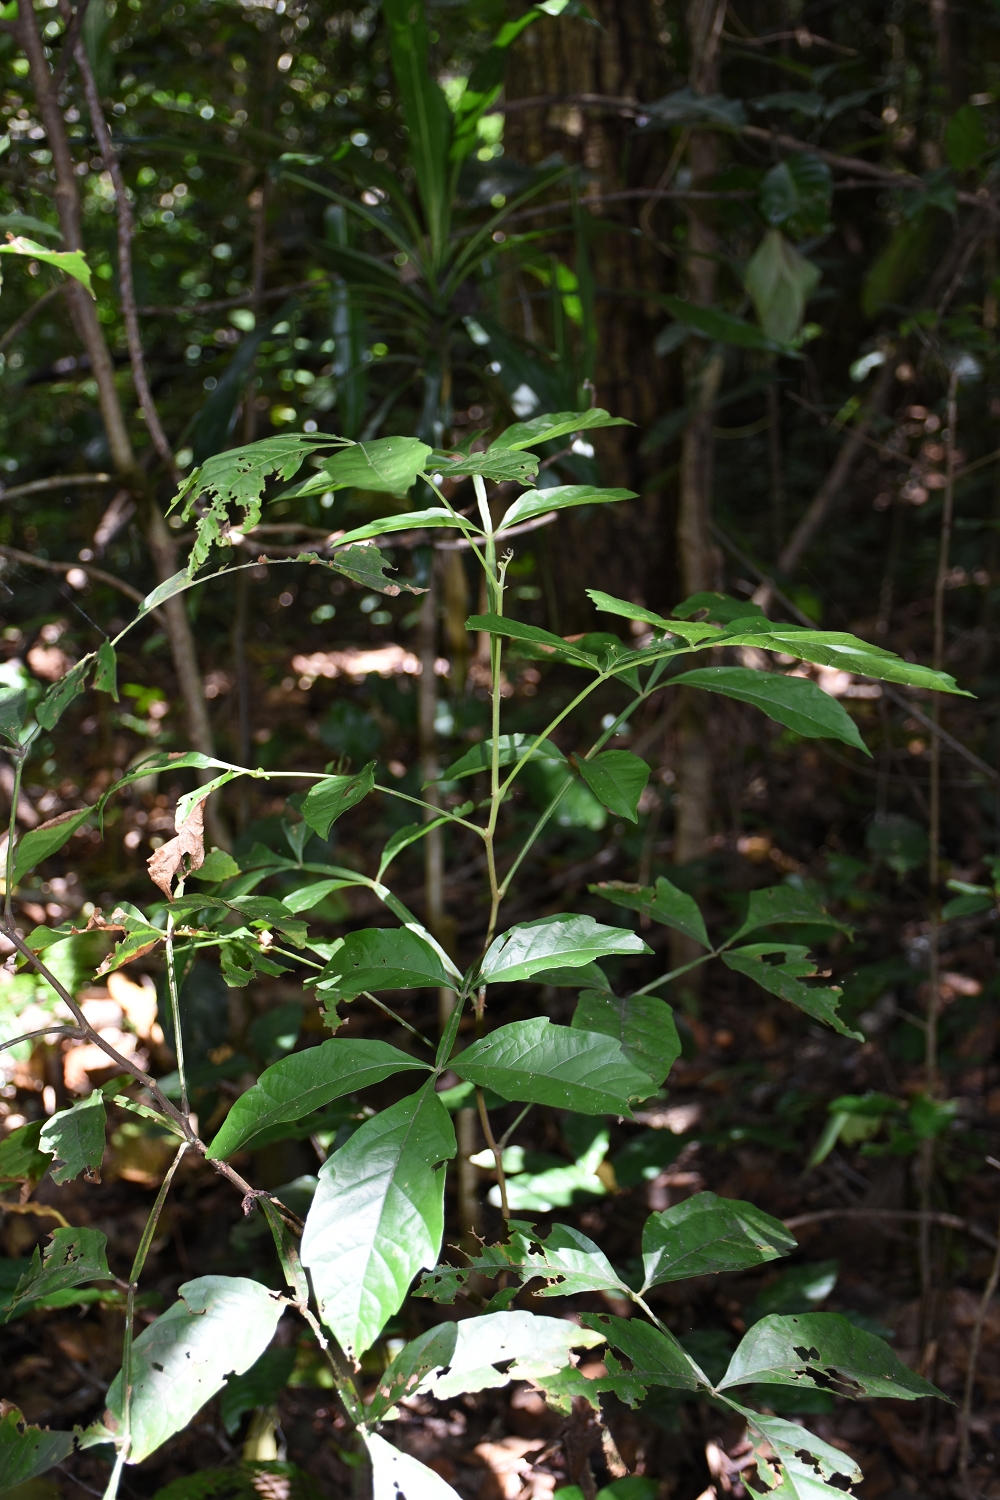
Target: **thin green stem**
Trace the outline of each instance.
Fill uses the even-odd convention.
[[[26,757],[26,747],[18,746],[16,749],[5,747],[13,762],[14,772],[8,828],[6,857],[4,915],[8,927],[12,922],[12,896],[14,880],[16,828],[16,819],[24,761]]]
[[[376,783],[375,790],[415,805],[426,811],[430,811],[438,818],[443,818],[460,825],[482,836],[484,832],[483,828],[465,819],[417,798],[391,787]]]
[[[533,1104],[528,1104],[518,1115],[514,1121],[503,1134],[498,1143],[501,1151],[505,1148],[509,1141],[520,1125],[534,1106]]]
[[[722,947],[705,954],[679,967],[633,991],[633,995],[645,994],[718,956],[728,944]]]
[[[190,1109],[186,1075],[184,1046],[176,968],[174,945],[174,920],[172,912],[168,910],[165,940],[165,952],[171,1013],[174,1036],[174,1045],[180,1089],[181,1113],[185,1119],[189,1119]],[[177,895],[183,893],[183,880],[177,886]]]
[[[389,1007],[379,1000],[370,991],[362,991],[363,996],[376,1006],[380,1010],[426,1045],[432,1052],[436,1051],[435,1044]]]

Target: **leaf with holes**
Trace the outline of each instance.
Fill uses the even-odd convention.
[[[534,454],[500,450],[490,451],[465,455],[435,454],[432,466],[444,479],[457,478],[473,475],[480,475],[497,483],[533,484],[539,468],[539,460]]]
[[[326,839],[333,822],[345,812],[369,795],[374,788],[375,762],[371,761],[356,775],[331,775],[313,785],[302,803],[301,812],[303,819],[321,838]]]
[[[720,666],[692,670],[671,679],[673,684],[696,687],[750,704],[801,736],[833,738],[871,755],[854,721],[840,702],[809,679],[739,667]]]
[[[210,1398],[221,1389],[228,1375],[247,1372],[269,1345],[283,1310],[282,1302],[259,1282],[240,1277],[207,1275],[179,1286],[178,1300],[136,1339],[132,1352],[131,1436],[130,1463],[139,1463],[175,1433],[183,1429]],[[122,1418],[122,1377],[119,1372],[107,1394],[107,1406],[120,1425]]]
[[[849,937],[853,935],[853,929],[831,916],[819,902],[807,892],[788,883],[750,892],[746,919],[728,941],[734,941],[761,928],[773,925],[803,925],[827,927],[843,933]]]
[[[350,1357],[356,1357],[372,1346],[388,1319],[398,1311],[417,1272],[435,1265],[443,1233],[444,1161],[455,1155],[455,1134],[448,1112],[429,1083],[417,1093],[387,1108],[363,1124],[320,1168],[318,1187],[306,1220],[301,1246],[302,1264],[309,1270],[322,1318]]]
[[[671,1006],[651,994],[620,998],[606,991],[585,990],[581,993],[571,1027],[610,1036],[618,1042],[629,1061],[646,1073],[657,1087],[663,1083],[680,1053],[681,1047]]]
[[[912,1400],[927,1396],[945,1397],[929,1382],[906,1366],[883,1340],[859,1328],[839,1313],[815,1313],[786,1316],[772,1314],[758,1321],[743,1338],[718,1389],[753,1383],[805,1386],[826,1389],[848,1397],[877,1396]]]
[[[654,887],[644,887],[623,882],[603,882],[590,886],[589,890],[615,905],[634,910],[676,930],[708,949],[712,946],[707,934],[701,912],[692,896],[676,887],[664,877],[659,877]]]
[[[79,1286],[91,1280],[112,1279],[106,1258],[106,1236],[100,1231],[83,1228],[58,1228],[52,1234],[43,1256],[36,1245],[30,1267],[18,1281],[11,1299],[3,1310],[3,1321],[7,1321],[26,1305],[59,1291]]]
[[[849,1028],[837,1013],[837,1007],[843,991],[837,986],[808,986],[802,983],[803,978],[817,977],[818,970],[805,945],[765,942],[747,945],[721,954],[727,967],[752,979],[764,989],[784,999],[814,1018],[828,1024],[841,1034],[859,1041],[865,1040],[862,1034]],[[778,962],[768,962],[776,955],[780,958]]]
[[[709,1382],[694,1360],[688,1355],[672,1334],[636,1319],[627,1320],[607,1313],[584,1313],[580,1316],[584,1326],[602,1334],[609,1346],[626,1357],[633,1368],[627,1372],[613,1356],[604,1357],[609,1376],[600,1378],[600,1389],[612,1391],[628,1404],[636,1406],[650,1386],[662,1386],[671,1389],[692,1391],[709,1387]]]
[[[74,1433],[53,1431],[28,1424],[16,1406],[5,1402],[5,1409],[0,1419],[0,1493],[17,1488],[42,1475],[68,1457],[74,1450]]]
[[[324,560],[322,565],[344,575],[360,586],[381,592],[395,598],[402,591],[418,594],[426,593],[427,589],[404,581],[398,584],[386,576],[386,569],[390,566],[387,559],[376,545],[353,545],[342,551],[338,551],[331,560]],[[315,562],[315,554],[300,554],[299,561]]]
[[[767,1489],[768,1500],[834,1500],[852,1492],[846,1488],[862,1480],[862,1473],[852,1458],[797,1424],[774,1416],[763,1416],[726,1398],[728,1404],[746,1420],[754,1446],[758,1478]]]
[[[96,1089],[91,1095],[68,1108],[52,1115],[43,1125],[40,1137],[40,1147],[54,1157],[51,1176],[55,1183],[62,1184],[75,1178],[82,1172],[89,1181],[99,1181],[98,1171],[104,1154],[106,1120],[104,1095]]]
[[[650,1077],[628,1060],[619,1044],[606,1035],[555,1025],[543,1016],[501,1026],[450,1060],[456,1074],[513,1101],[540,1103],[589,1115],[610,1113],[631,1116],[631,1103],[656,1091]]]
[[[399,1072],[427,1067],[384,1041],[361,1039],[332,1039],[284,1058],[262,1072],[257,1082],[235,1101],[206,1154],[208,1160],[222,1160],[243,1148],[263,1131],[289,1120],[295,1120],[347,1094],[355,1092]]]
[[[667,1210],[650,1216],[644,1227],[642,1241],[645,1288],[705,1274],[744,1269],[766,1263],[794,1250],[797,1244],[793,1235],[778,1221],[747,1202],[720,1198],[712,1192],[702,1192]]]

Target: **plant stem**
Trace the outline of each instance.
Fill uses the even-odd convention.
[[[427,1046],[433,1052],[436,1045],[404,1019],[369,992],[363,991],[363,995],[380,1010],[395,1021],[406,1030]]]
[[[958,1462],[959,1484],[964,1493],[972,1500],[972,1492],[967,1478],[970,1459],[971,1413],[977,1367],[983,1332],[990,1305],[1000,1283],[1000,1225],[998,1225],[998,1241],[989,1277],[978,1310],[968,1351],[968,1366],[959,1422],[959,1453]]]
[[[477,1086],[476,1091],[477,1106],[481,1125],[489,1148],[493,1154],[498,1181],[501,1203],[501,1211],[505,1221],[509,1220],[510,1214],[508,1203],[506,1181],[502,1158],[502,1149],[494,1136],[486,1107],[483,1089]]]
[[[5,747],[13,762],[13,780],[8,828],[5,871],[4,918],[7,927],[12,926],[12,896],[14,881],[15,853],[15,845],[17,826],[16,820],[24,762],[27,754],[27,747],[19,745],[16,749]]]
[[[186,1074],[184,1048],[173,939],[174,935],[174,922],[173,913],[168,910],[165,943],[166,963],[172,1022],[174,1033],[174,1048],[181,1093],[181,1111],[185,1119],[189,1118],[190,1110]],[[182,894],[183,880],[178,884],[178,894]]]

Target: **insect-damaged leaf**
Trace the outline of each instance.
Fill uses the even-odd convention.
[[[65,676],[51,686],[35,710],[35,715],[39,724],[46,730],[52,730],[71,703],[83,692],[88,674],[95,659],[92,654],[85,657],[68,671]]]
[[[137,1338],[132,1350],[131,1443],[129,1462],[139,1463],[176,1432],[182,1430],[231,1373],[241,1374],[250,1368],[269,1345],[284,1307],[261,1283],[243,1277],[203,1276],[180,1286],[177,1301]],[[107,1406],[120,1423],[122,1415],[122,1378],[119,1372],[108,1393]]]
[[[835,1500],[849,1491],[845,1485],[859,1482],[863,1476],[853,1459],[795,1423],[749,1410],[726,1398],[729,1405],[746,1419],[754,1445],[759,1479],[767,1489],[768,1500]]]
[[[390,566],[386,557],[376,545],[352,545],[342,551],[338,551],[332,559],[323,561],[323,565],[342,574],[361,586],[381,592],[391,597],[397,597],[403,590],[415,594],[427,593],[427,589],[406,581],[396,582],[386,575],[386,569]],[[315,561],[315,554],[301,554],[300,561]]]
[[[613,1357],[605,1360],[610,1375],[601,1379],[601,1389],[612,1390],[630,1405],[636,1405],[650,1386],[664,1386],[671,1389],[696,1390],[709,1385],[704,1374],[672,1335],[637,1319],[628,1320],[603,1313],[582,1313],[581,1320],[585,1326],[601,1333],[611,1347],[625,1355],[633,1367],[627,1373]]]
[[[458,1075],[511,1100],[540,1103],[589,1115],[608,1113],[630,1115],[631,1101],[646,1097],[656,1089],[649,1075],[630,1062],[617,1042],[605,1035],[558,1026],[542,1016],[501,1026],[451,1060],[451,1066]]]
[[[327,838],[331,825],[344,812],[354,806],[374,789],[375,762],[371,761],[356,775],[331,775],[316,783],[306,795],[301,810],[304,821],[322,838]]]
[[[828,1024],[842,1034],[861,1041],[864,1035],[849,1028],[836,1012],[842,991],[838,986],[806,986],[801,980],[817,976],[817,968],[804,945],[770,942],[748,944],[721,954],[723,961],[730,969],[744,974],[769,992],[779,996],[814,1018]],[[775,955],[779,956],[779,962],[768,962]]]
[[[401,1071],[426,1068],[423,1064],[381,1040],[333,1039],[288,1056],[265,1070],[256,1083],[236,1100],[206,1154],[209,1161],[227,1158],[263,1131],[289,1120],[296,1120],[342,1096],[358,1090]]]
[[[55,1113],[42,1126],[39,1146],[55,1158],[52,1169],[52,1180],[58,1184],[68,1182],[83,1172],[89,1180],[98,1180],[97,1175],[103,1156],[105,1141],[105,1103],[103,1094],[97,1089],[92,1094],[65,1110]]]
[[[319,1172],[319,1184],[306,1220],[301,1249],[302,1263],[310,1271],[322,1318],[349,1355],[358,1356],[371,1346],[389,1318],[399,1309],[417,1272],[434,1265],[442,1242],[444,1173],[439,1164],[455,1155],[456,1143],[450,1115],[430,1085],[366,1121],[347,1142],[329,1157]]]
[[[741,1342],[718,1389],[751,1383],[817,1387],[855,1398],[866,1396],[896,1397],[910,1400],[943,1394],[924,1378],[908,1368],[882,1339],[859,1328],[838,1313],[812,1313],[787,1316],[771,1314],[754,1325]]]
[[[72,1453],[74,1446],[74,1433],[54,1431],[27,1424],[20,1410],[15,1405],[9,1405],[0,1420],[0,1493],[13,1489],[45,1473]]]
[[[58,1228],[53,1233],[43,1255],[35,1248],[29,1269],[19,1280],[3,1312],[3,1320],[7,1321],[26,1305],[59,1291],[78,1286],[92,1280],[111,1278],[106,1259],[106,1236],[100,1231],[82,1227],[78,1228]]]
[[[148,876],[168,898],[172,899],[172,884],[178,874],[183,878],[187,874],[200,868],[205,859],[204,836],[204,821],[205,801],[203,797],[194,803],[182,818],[174,837],[155,850],[147,861]]]
[[[651,1215],[644,1226],[642,1244],[647,1287],[710,1273],[735,1270],[764,1264],[797,1248],[794,1236],[778,1221],[747,1202],[720,1198],[712,1192],[702,1192],[660,1213]]]
[[[415,1458],[393,1446],[380,1436],[364,1432],[362,1436],[371,1460],[372,1500],[460,1500],[458,1494],[442,1477]]]

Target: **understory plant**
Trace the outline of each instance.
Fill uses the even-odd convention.
[[[29,1427],[14,1408],[0,1422],[0,1479],[5,1487],[40,1474],[79,1447],[102,1445],[115,1457],[107,1494],[115,1495],[123,1466],[141,1462],[239,1381],[263,1371],[280,1318],[302,1317],[322,1350],[378,1499],[454,1500],[451,1485],[391,1441],[400,1403],[420,1394],[442,1399],[529,1379],[560,1412],[616,1398],[633,1407],[657,1392],[714,1402],[745,1420],[756,1450],[759,1487],[786,1497],[838,1493],[861,1476],[849,1456],[780,1415],[780,1388],[913,1399],[937,1393],[881,1340],[836,1313],[767,1314],[749,1328],[722,1375],[707,1373],[656,1312],[655,1288],[685,1278],[758,1267],[796,1249],[788,1229],[755,1206],[703,1192],[647,1218],[633,1264],[619,1269],[575,1226],[511,1218],[506,1169],[530,1109],[543,1106],[581,1117],[630,1119],[637,1104],[659,1095],[680,1050],[672,1009],[658,993],[684,970],[659,973],[640,931],[655,922],[685,935],[693,954],[685,969],[716,958],[814,1019],[850,1037],[832,987],[788,928],[840,926],[809,894],[788,884],[752,893],[745,918],[729,935],[711,937],[696,899],[663,877],[648,887],[612,882],[590,888],[621,924],[567,911],[505,924],[504,901],[562,800],[582,785],[616,817],[635,822],[649,766],[613,740],[641,703],[685,685],[752,704],[798,736],[829,737],[864,750],[852,717],[793,660],[942,692],[958,692],[953,680],[847,634],[775,623],[754,607],[714,593],[686,599],[668,618],[594,588],[589,596],[608,627],[569,641],[509,614],[505,579],[519,533],[564,508],[628,502],[631,492],[576,485],[537,488],[539,445],[617,422],[599,408],[540,416],[506,429],[482,453],[441,452],[410,436],[358,443],[321,434],[279,436],[217,455],[190,476],[174,503],[196,529],[187,567],[149,596],[127,629],[78,663],[31,711],[15,686],[0,701],[0,725],[17,786],[35,741],[88,686],[115,693],[116,643],[169,597],[235,571],[233,543],[258,524],[264,500],[350,486],[429,502],[366,524],[287,564],[331,567],[367,588],[420,590],[416,581],[393,581],[379,541],[395,533],[456,534],[483,573],[488,609],[467,622],[489,645],[490,732],[444,771],[445,809],[379,779],[378,764],[311,772],[261,770],[191,752],[148,758],[88,807],[18,837],[12,812],[6,859],[6,930],[20,968],[32,970],[69,1013],[39,1034],[96,1042],[120,1075],[48,1119],[16,1129],[0,1147],[0,1179],[29,1193],[46,1172],[58,1184],[100,1168],[109,1100],[173,1135],[177,1143],[119,1301],[125,1315],[121,1371],[106,1394],[103,1419],[70,1433]],[[11,893],[134,778],[186,768],[210,775],[177,802],[174,835],[147,862],[157,898],[90,917],[106,951],[95,978],[138,960],[163,965],[176,1075],[156,1080],[94,1031],[62,973],[58,953],[76,929],[42,927],[23,935],[13,924]],[[183,979],[195,961],[218,965],[227,986],[295,973],[331,1036],[278,1057],[200,1134],[184,1054]],[[145,1259],[179,1164],[193,1154],[212,1164],[271,1231],[284,1291],[243,1276],[199,1275],[180,1286],[176,1301],[137,1334],[135,1313]],[[482,843],[482,939],[460,963],[391,889],[392,860],[435,826],[460,827]],[[506,1228],[498,1244],[466,1238],[467,1255],[442,1263],[446,1177],[457,1152],[453,1113],[476,1108]],[[205,799],[237,777],[289,784],[288,855],[258,845],[240,861],[203,843]],[[9,1296],[3,1317],[50,1304],[68,1289],[111,1280],[102,1232],[60,1227]],[[308,844],[375,791],[412,805],[414,821],[396,830],[379,854],[376,875],[306,855]],[[303,1216],[241,1175],[248,1152],[267,1143],[315,1136],[332,1122],[335,1139]],[[533,733],[505,731],[503,689],[509,655],[578,670],[579,691]],[[497,857],[501,810],[528,766],[545,766],[550,799],[513,859]],[[438,1321],[394,1352],[372,1391],[361,1386],[360,1364],[412,1294],[439,1304]],[[386,924],[319,937],[311,914],[326,895],[360,887],[385,906]],[[579,989],[571,1025],[555,1024],[529,999],[526,1018],[493,1024],[508,985]],[[407,1029],[410,1047],[340,1036],[345,1006],[371,1004]],[[386,996],[405,990],[445,992],[440,1037],[431,1040],[395,1015]],[[594,743],[563,749],[574,710],[605,687],[620,698]],[[542,1315],[515,1304],[526,1286],[548,1299],[597,1293],[632,1311]],[[652,968],[646,983],[619,995],[602,960]],[[573,1351],[601,1348],[606,1374],[586,1379]],[[486,485],[514,481],[523,491],[498,515]],[[367,1090],[396,1076],[399,1102],[374,1108]],[[308,460],[315,475],[291,484]]]

